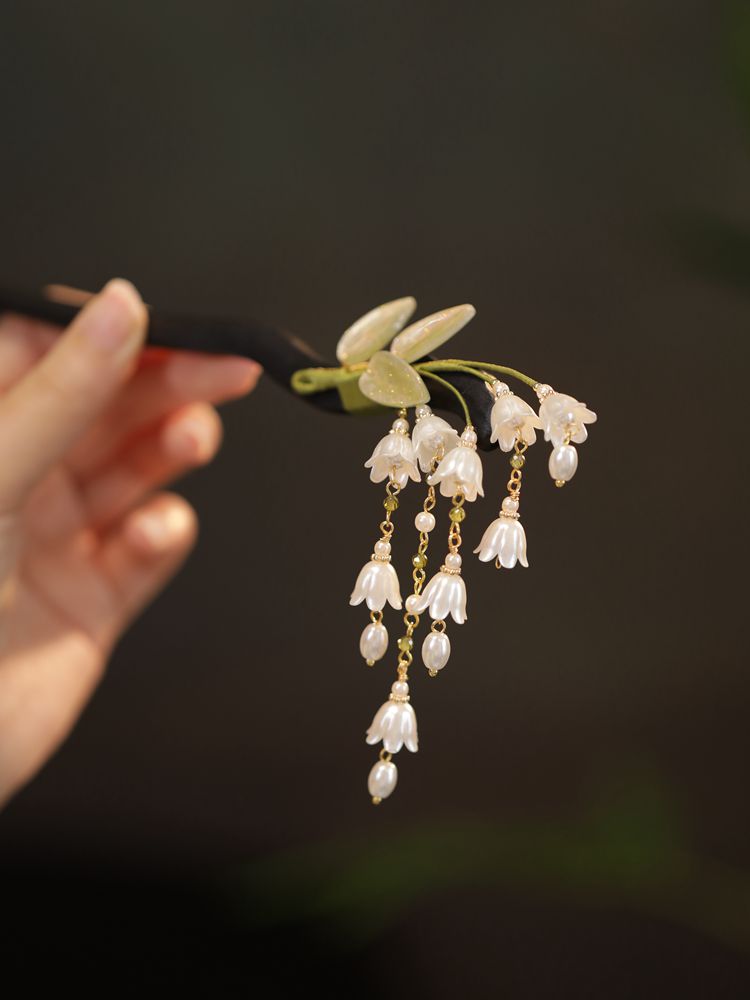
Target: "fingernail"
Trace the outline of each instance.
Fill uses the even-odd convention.
[[[187,460],[200,462],[207,461],[212,457],[216,449],[216,435],[213,428],[206,420],[202,420],[196,417],[186,417],[166,427],[165,431],[166,445],[169,451]]]
[[[107,283],[101,291],[82,311],[80,321],[83,334],[96,349],[111,354],[126,356],[136,351],[140,347],[145,335],[146,323],[146,310],[138,293],[130,282],[123,279],[113,279]]]
[[[164,552],[171,548],[182,539],[189,525],[185,510],[180,506],[171,506],[159,511],[152,510],[138,514],[132,523],[131,529],[140,545],[154,553]]]

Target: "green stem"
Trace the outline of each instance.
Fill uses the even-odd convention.
[[[445,369],[450,370],[460,366],[464,369],[483,369],[504,374],[518,379],[533,388],[539,381],[532,378],[514,369],[504,366],[494,364],[471,361],[466,361],[459,359],[441,359],[441,361],[427,362],[430,366],[440,366],[438,370]]]
[[[431,371],[424,369],[420,366],[414,366],[423,375],[439,383],[455,395],[461,404],[465,418],[465,422],[467,426],[471,425],[471,420],[469,410],[463,395],[449,382],[437,375]]]
[[[416,364],[412,367],[419,371],[456,371],[465,373],[483,379],[486,383],[491,383],[495,381],[494,377],[471,366],[472,362],[464,362],[452,361],[446,364],[441,360],[437,361],[427,362]]]

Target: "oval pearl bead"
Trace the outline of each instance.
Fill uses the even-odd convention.
[[[428,670],[435,671],[441,670],[446,664],[450,655],[450,641],[448,635],[444,633],[430,632],[425,639],[422,648],[422,657],[424,665]]]
[[[377,761],[369,773],[367,786],[369,794],[375,799],[384,799],[391,795],[396,786],[398,778],[398,774],[396,766],[392,761]]]
[[[405,603],[405,609],[408,613],[415,614],[414,608],[415,604],[417,604],[419,600],[418,595],[412,594],[406,598]]]
[[[429,533],[434,529],[436,523],[435,518],[432,513],[426,511],[422,511],[415,516],[415,526],[418,531]]]
[[[380,660],[384,655],[387,649],[388,641],[388,635],[386,627],[380,623],[371,623],[366,626],[362,633],[360,640],[360,653],[365,660],[374,662]]]
[[[578,462],[578,457],[576,449],[571,445],[562,445],[552,450],[549,460],[549,471],[552,478],[557,481],[567,482],[573,477],[576,471]]]

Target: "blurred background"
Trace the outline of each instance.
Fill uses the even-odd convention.
[[[34,287],[54,280],[96,289],[112,274],[131,278],[149,302],[187,312],[257,317],[296,331],[326,355],[352,320],[379,302],[413,293],[423,314],[466,300],[479,310],[450,351],[521,368],[584,400],[599,413],[573,484],[555,491],[546,470],[547,445],[532,450],[524,475],[524,517],[532,568],[505,575],[467,559],[470,623],[453,631],[453,659],[436,681],[412,668],[422,752],[401,760],[397,794],[373,810],[364,783],[376,755],[362,735],[391,684],[392,660],[367,671],[356,648],[366,614],[346,605],[356,573],[369,554],[383,498],[361,467],[388,421],[317,414],[266,380],[250,398],[225,409],[226,443],[218,461],[179,484],[201,515],[201,540],[185,571],[128,635],[70,741],[0,817],[6,971],[109,988],[195,985],[207,995],[354,989],[359,997],[747,996],[750,989],[750,798],[748,790],[746,381],[750,311],[750,17],[746,4],[609,0],[574,4],[269,2],[25,3],[5,7],[0,41],[1,283]],[[472,549],[494,513],[508,470],[497,452],[486,459],[487,501],[472,506],[463,529]],[[409,561],[420,489],[405,493],[394,542],[398,566]]]

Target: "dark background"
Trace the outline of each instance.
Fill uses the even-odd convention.
[[[266,379],[253,396],[226,409],[226,444],[218,460],[180,485],[201,514],[202,538],[186,570],[119,646],[107,677],[68,743],[0,818],[7,970],[22,966],[28,982],[52,968],[59,982],[202,988],[205,995],[297,994],[316,981],[367,996],[746,996],[750,990],[750,799],[747,788],[748,733],[746,468],[748,328],[750,321],[750,24],[747,7],[712,2],[442,3],[16,3],[5,7],[0,35],[0,276],[7,285],[62,281],[96,289],[112,274],[132,278],[149,302],[197,313],[256,316],[297,331],[326,354],[352,319],[383,300],[413,293],[423,313],[468,300],[479,310],[450,353],[513,365],[585,400],[599,413],[573,484],[556,492],[546,472],[547,445],[532,449],[523,487],[531,567],[506,576],[466,559],[470,623],[453,631],[453,660],[435,682],[412,670],[422,752],[401,760],[398,793],[374,811],[363,786],[375,754],[362,733],[391,684],[391,664],[366,671],[356,649],[365,614],[346,605],[355,574],[371,550],[382,497],[361,466],[388,421],[328,417],[302,405]],[[496,508],[508,468],[496,453],[487,458],[488,499],[471,507],[463,532],[473,547]],[[410,486],[399,514],[395,550],[401,566],[412,551],[411,521],[422,491]]]

